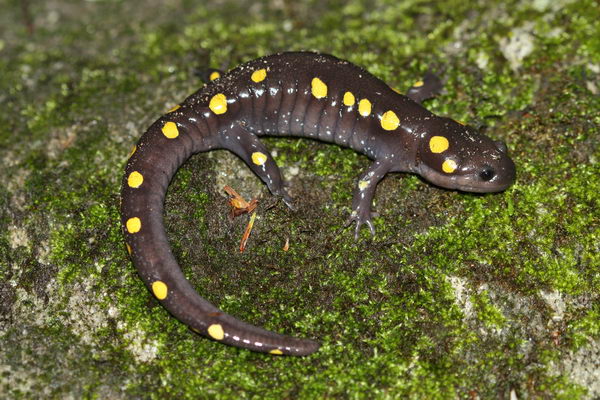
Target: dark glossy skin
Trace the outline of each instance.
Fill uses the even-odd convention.
[[[213,80],[151,126],[138,143],[127,164],[122,187],[122,221],[128,249],[142,279],[167,310],[198,333],[230,345],[273,354],[306,355],[318,350],[319,344],[313,341],[280,335],[242,322],[222,312],[199,295],[185,278],[171,252],[163,226],[163,204],[167,188],[177,169],[193,154],[214,149],[228,149],[240,157],[265,182],[272,193],[282,197],[289,206],[291,202],[276,162],[258,138],[263,135],[308,137],[349,147],[375,160],[359,178],[355,190],[349,222],[356,222],[355,236],[364,224],[373,232],[371,205],[377,184],[389,172],[413,172],[438,186],[472,192],[498,192],[510,187],[515,178],[515,169],[504,144],[492,140],[453,120],[436,116],[420,105],[421,101],[437,93],[442,86],[436,77],[429,76],[409,89],[407,96],[401,95],[360,67],[328,55],[301,52],[276,54],[251,61]]]

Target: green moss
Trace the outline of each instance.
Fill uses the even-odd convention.
[[[480,293],[474,294],[471,298],[476,310],[478,318],[480,319],[486,328],[502,328],[506,323],[506,319],[500,310],[492,304],[489,298],[489,293],[485,290]]]
[[[600,336],[600,308],[597,304],[593,304],[590,308],[583,311],[581,317],[575,320],[568,329],[568,332],[575,348],[579,348],[592,340],[597,340]]]

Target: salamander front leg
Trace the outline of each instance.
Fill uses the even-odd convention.
[[[412,87],[408,89],[407,94],[406,92],[407,97],[420,104],[425,100],[432,98],[439,94],[443,86],[442,82],[437,76],[430,72],[428,72],[424,75],[423,80],[414,83]]]
[[[218,79],[225,74],[224,73],[224,72],[220,70],[211,68],[197,68],[194,70],[194,74],[202,79],[203,82],[208,83],[214,81]]]
[[[273,195],[280,196],[288,207],[293,209],[293,201],[291,197],[287,192],[285,188],[285,183],[282,178],[280,170],[272,156],[257,136],[240,125],[236,125],[222,134],[221,141],[222,146],[240,157],[265,184]]]
[[[352,212],[346,223],[346,227],[356,221],[355,234],[355,239],[358,239],[360,229],[363,224],[367,225],[374,236],[375,230],[372,221],[373,214],[371,210],[372,202],[378,182],[391,170],[391,164],[380,161],[376,161],[359,177],[357,185],[354,191],[352,205]]]

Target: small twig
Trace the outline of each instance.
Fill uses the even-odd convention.
[[[250,220],[242,237],[242,239],[240,243],[240,252],[242,252],[245,250],[247,242],[253,227],[256,216],[256,212],[253,212],[252,216],[251,214]]]
[[[232,207],[230,217],[232,218],[236,217],[245,213],[250,213],[256,209],[258,202],[259,201],[255,198],[248,202],[235,191],[234,189],[227,185],[222,189],[230,195],[229,202]]]

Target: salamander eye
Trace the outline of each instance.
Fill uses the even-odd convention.
[[[485,167],[480,173],[479,175],[482,180],[485,181],[489,181],[496,175],[494,170],[490,167]]]

